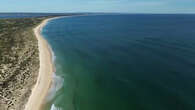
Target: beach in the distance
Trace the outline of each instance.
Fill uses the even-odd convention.
[[[34,27],[34,32],[37,39],[38,40],[39,52],[40,66],[38,78],[36,84],[32,90],[32,92],[28,101],[25,107],[25,110],[39,110],[42,106],[49,89],[51,85],[52,81],[52,75],[54,72],[55,71],[54,66],[52,60],[52,54],[49,46],[47,42],[43,37],[41,34],[42,28],[46,25],[48,21],[56,18],[55,16],[54,18],[50,18],[43,21],[42,22],[42,23],[35,28]]]
[[[55,84],[53,86],[52,83],[56,83],[55,80],[58,80],[55,78],[58,78],[59,81],[60,79],[56,76],[55,75],[55,68],[53,58],[54,57],[53,54],[52,50],[47,41],[41,33],[45,25],[51,20],[52,20],[64,17],[64,16],[58,16],[56,17],[48,18],[42,21],[38,26],[33,29],[35,35],[38,41],[39,55],[40,64],[39,73],[36,83],[32,90],[31,94],[25,106],[25,110],[38,110],[43,109],[44,104],[48,103],[45,101],[50,100],[51,100],[52,97],[48,97],[48,100],[47,97],[48,95],[52,95],[53,97],[53,91]],[[73,15],[76,16],[84,16],[82,15]],[[65,16],[67,17],[73,17],[71,16]],[[63,80],[62,78],[61,80]]]

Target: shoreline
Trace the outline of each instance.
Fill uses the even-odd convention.
[[[69,17],[84,16],[89,16],[87,15],[72,15],[70,16],[61,16],[48,18],[44,20],[37,26],[33,29],[34,35],[36,38],[38,42],[39,58],[40,63],[39,72],[36,83],[32,89],[30,96],[28,99],[28,101],[25,105],[25,109],[23,110],[40,110],[42,109],[44,105],[49,92],[50,92],[50,89],[52,89],[52,83],[55,83],[54,77],[53,77],[55,74],[55,67],[54,63],[53,58],[54,57],[52,52],[53,52],[50,46],[47,41],[43,36],[42,33],[41,35],[42,30],[47,23],[52,20],[65,17]]]
[[[61,17],[52,17],[54,18],[49,18],[42,21],[38,26],[33,29],[35,37],[36,37],[38,41],[39,55],[40,65],[39,72],[36,83],[32,89],[32,91],[27,103],[26,102],[25,109],[23,110],[40,110],[44,103],[44,101],[47,95],[53,81],[53,75],[55,71],[54,63],[52,59],[52,51],[48,43],[41,33],[42,32],[42,28],[48,23],[48,21],[59,18]]]

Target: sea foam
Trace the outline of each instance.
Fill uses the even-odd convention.
[[[52,56],[52,62],[55,63],[56,57],[53,50],[50,46],[49,44],[49,48],[51,52]]]
[[[59,76],[60,75],[56,75],[56,73],[53,73],[52,83],[50,89],[48,93],[48,95],[46,99],[46,102],[48,102],[52,100],[55,96],[57,91],[59,91],[63,86],[64,81],[63,77]],[[52,56],[53,65],[55,63],[56,57],[51,47],[49,46]]]
[[[53,75],[53,79],[52,84],[48,93],[48,95],[46,99],[46,101],[51,101],[55,96],[57,91],[59,91],[63,86],[64,79],[62,77],[58,76],[54,73]]]
[[[56,107],[53,103],[50,110],[63,110],[59,107]]]

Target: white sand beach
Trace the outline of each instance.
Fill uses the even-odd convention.
[[[36,83],[34,87],[27,103],[25,106],[25,110],[40,110],[44,102],[46,95],[47,97],[48,90],[49,90],[52,83],[53,76],[52,78],[52,76],[55,71],[54,66],[52,60],[52,54],[49,46],[47,42],[43,37],[41,34],[42,28],[46,25],[49,20],[56,19],[56,17],[52,18],[50,18],[45,20],[39,25],[35,28],[34,27],[34,32],[36,37],[38,41],[39,50],[40,66],[38,78]]]

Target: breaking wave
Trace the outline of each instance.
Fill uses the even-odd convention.
[[[63,86],[64,79],[62,77],[58,76],[54,73],[53,76],[53,80],[52,84],[48,93],[48,97],[46,99],[47,101],[51,101],[55,96],[57,91],[59,91]]]
[[[62,110],[62,108],[58,107],[53,104],[52,105],[50,110]]]
[[[51,101],[55,96],[58,90],[59,91],[63,86],[64,81],[63,77],[62,77],[58,75],[55,74],[57,73],[53,73],[52,83],[49,92],[48,90],[48,95],[46,99],[46,102]],[[55,63],[56,56],[55,55],[51,47],[49,45],[49,47],[51,51],[53,64]],[[55,67],[54,68],[55,70]]]

